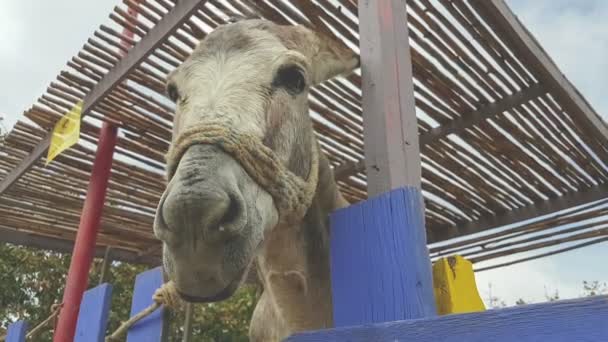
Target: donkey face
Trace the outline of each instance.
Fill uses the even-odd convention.
[[[252,137],[271,150],[278,161],[297,176],[306,179],[311,171],[311,157],[316,145],[307,103],[309,87],[338,74],[350,71],[358,65],[358,61],[350,51],[302,27],[277,25],[263,20],[245,20],[220,27],[208,35],[185,62],[170,74],[167,85],[168,96],[177,104],[174,125],[172,148],[177,143],[181,134],[196,126],[205,127],[204,122],[222,122],[233,131]],[[229,297],[238,287],[267,235],[279,224],[279,213],[275,197],[248,172],[234,155],[212,143],[193,143],[172,160],[174,166],[168,173],[168,184],[158,206],[154,227],[155,234],[163,243],[163,259],[165,270],[185,300],[198,302],[217,301]]]

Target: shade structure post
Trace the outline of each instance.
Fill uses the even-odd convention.
[[[412,64],[408,34],[406,6],[406,0],[378,0],[359,2],[360,57],[361,62],[364,147],[368,192],[368,196],[372,197],[400,187],[409,186],[420,188],[421,176],[421,163],[414,93]]]
[[[359,16],[365,155],[369,199],[338,211],[331,216],[331,248],[330,259],[334,323],[338,327],[431,317],[436,316],[436,310],[424,219],[424,204],[421,191],[421,168],[419,142],[414,100],[412,68],[408,35],[406,1],[402,0],[359,1]]]
[[[113,156],[117,140],[118,128],[109,122],[104,122],[102,126],[95,160],[87,194],[75,243],[59,319],[53,342],[73,341],[81,302],[88,283],[88,275],[94,255],[96,244],[96,239],[111,171]],[[126,49],[118,51],[123,58],[128,54],[124,52],[130,48],[128,41],[133,39],[134,33],[126,27],[121,34],[127,39],[121,39],[120,44]],[[128,8],[128,16],[135,19],[139,13],[131,4]],[[137,0],[133,3],[138,4],[142,0]],[[104,258],[104,269],[107,264]]]
[[[60,314],[54,336],[54,342],[60,342],[73,341],[81,302],[88,283],[88,276],[95,249],[97,234],[105,200],[106,193],[111,171],[113,156],[117,139],[117,127],[105,122],[102,127],[87,193],[82,212],[64,292]]]

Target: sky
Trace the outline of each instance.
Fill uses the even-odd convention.
[[[605,74],[608,69],[608,27],[605,23],[605,19],[608,15],[608,0],[507,0],[508,5],[528,29],[536,38],[566,76],[578,89],[604,119],[608,122],[608,97],[604,94],[608,87],[608,79]],[[608,260],[608,242],[597,245],[553,256],[508,267],[477,273],[476,277],[478,288],[484,301],[489,294],[489,284],[491,284],[491,295],[502,298],[510,306],[519,298],[530,301],[544,301],[546,294],[553,294],[557,289],[561,298],[573,298],[582,294],[582,280],[608,282],[608,274],[603,260]]]
[[[107,16],[119,0],[55,0],[51,1],[29,0],[0,0],[0,113],[6,127],[10,128],[22,114],[43,92],[50,81],[54,79],[69,58],[77,53],[99,24],[107,22]],[[540,42],[564,73],[603,117],[608,120],[608,97],[604,93],[608,88],[608,26],[604,25],[608,14],[608,0],[506,0],[509,5]],[[572,252],[499,269],[478,273],[476,277],[480,293],[485,300],[488,296],[490,283],[492,295],[500,298],[510,305],[520,298],[529,301],[543,301],[545,294],[558,290],[562,298],[572,298],[582,294],[582,280],[608,281],[608,273],[599,271],[606,268],[600,260],[608,260],[608,245],[604,243]]]

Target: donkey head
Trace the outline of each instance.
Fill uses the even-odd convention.
[[[163,243],[163,259],[165,270],[185,300],[200,302],[217,301],[227,298],[238,288],[266,236],[291,220],[300,218],[310,203],[316,184],[318,148],[308,110],[308,92],[310,87],[336,75],[352,71],[359,61],[351,51],[326,37],[299,26],[282,26],[263,20],[243,20],[220,27],[206,37],[187,60],[168,76],[167,94],[176,104],[172,144],[168,156],[168,184],[158,206],[154,227],[155,234]]]

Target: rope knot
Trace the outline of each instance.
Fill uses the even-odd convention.
[[[258,185],[272,196],[280,218],[281,223],[289,224],[302,219],[309,208],[317,188],[319,167],[319,150],[315,139],[311,139],[311,164],[307,179],[301,178],[288,169],[280,160],[273,150],[264,145],[260,138],[248,133],[237,131],[227,122],[213,120],[199,123],[186,129],[176,136],[166,156],[168,181],[172,178],[176,171],[179,161],[188,148],[195,144],[209,144],[218,146],[235,159]]]
[[[165,283],[160,287],[156,290],[153,296],[153,300],[160,305],[163,305],[174,310],[180,309],[183,303],[183,302],[173,282],[174,281],[170,281]]]

